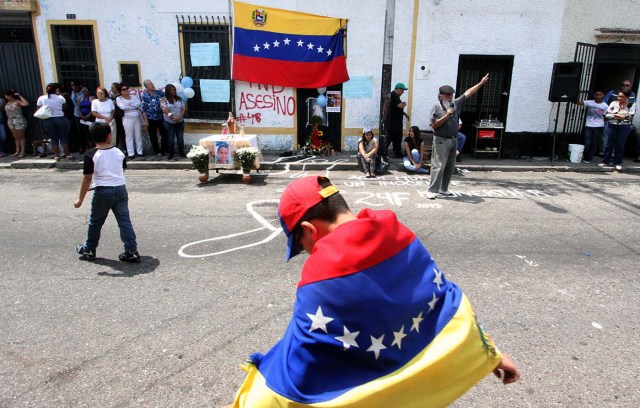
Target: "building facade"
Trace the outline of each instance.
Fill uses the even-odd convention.
[[[514,154],[542,154],[545,147],[540,138],[553,132],[558,105],[548,100],[554,62],[584,62],[580,76],[580,98],[586,98],[596,89],[612,90],[623,80],[630,78],[637,93],[640,76],[640,33],[636,11],[621,12],[617,2],[604,0],[596,7],[586,7],[582,0],[569,0],[532,2],[527,0],[369,0],[354,3],[335,0],[263,0],[257,6],[274,7],[346,19],[346,61],[352,81],[327,88],[341,97],[339,112],[326,112],[333,143],[338,149],[354,150],[363,127],[379,129],[382,99],[396,82],[404,82],[410,89],[403,95],[411,120],[405,124],[428,128],[430,107],[437,101],[438,87],[449,83],[460,93],[477,82],[487,71],[492,75],[489,83],[468,105],[462,115],[464,131],[473,136],[475,120],[496,118],[505,124],[505,142]],[[262,147],[286,151],[304,142],[309,115],[308,101],[319,96],[316,89],[297,89],[231,80],[229,102],[201,102],[199,83],[201,79],[230,80],[233,9],[232,1],[190,0],[179,2],[167,0],[94,2],[43,0],[21,1],[0,2],[0,74],[0,87],[22,89],[33,103],[47,82],[80,81],[90,87],[124,81],[138,89],[147,77],[160,87],[186,76],[193,77],[196,96],[190,100],[186,142],[195,143],[201,136],[219,131],[230,110],[246,125],[246,132],[259,134]],[[582,110],[563,102],[558,119],[558,132],[577,135],[581,132]],[[195,43],[219,43],[219,66],[194,66],[191,52]]]

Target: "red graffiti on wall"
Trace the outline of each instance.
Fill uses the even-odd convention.
[[[239,102],[239,111],[245,110],[249,111],[262,110],[269,110],[274,112],[279,115],[288,116],[294,116],[296,109],[295,99],[291,96],[283,94],[285,87],[250,83],[250,91],[241,91]]]
[[[252,124],[260,123],[262,119],[261,117],[261,113],[259,112],[253,113],[247,112],[246,114],[244,113],[239,113],[236,119],[237,122],[245,124],[249,124],[254,125]]]

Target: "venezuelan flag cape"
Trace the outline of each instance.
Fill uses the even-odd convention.
[[[432,407],[447,406],[496,367],[501,357],[491,340],[478,325],[470,303],[457,286],[446,279],[422,244],[409,229],[400,224],[392,211],[363,210],[356,220],[343,224],[330,234],[318,241],[304,266],[297,292],[294,314],[283,339],[264,355],[251,355],[247,377],[237,394],[234,406],[254,408],[279,407],[357,407],[361,408],[390,407]]]
[[[232,79],[258,83],[300,88],[313,88],[324,87],[347,81],[349,77],[347,72],[344,50],[344,38],[342,26],[346,20],[242,3],[234,1],[234,36],[232,74]]]

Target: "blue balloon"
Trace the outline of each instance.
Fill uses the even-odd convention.
[[[327,104],[327,99],[325,95],[319,95],[316,101],[316,104],[321,107],[325,107]]]
[[[192,78],[188,76],[186,76],[182,78],[181,83],[184,87],[185,88],[190,88],[193,86],[193,82],[194,83]]]

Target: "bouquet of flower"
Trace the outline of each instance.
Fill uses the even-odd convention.
[[[324,135],[324,131],[319,129],[313,129],[310,135],[302,149],[304,156],[310,156],[315,155],[326,154],[332,149],[332,145],[327,141],[323,139]]]
[[[257,148],[253,147],[243,147],[235,151],[235,158],[240,164],[242,169],[246,171],[251,169],[257,156],[259,152]]]
[[[206,173],[208,169],[209,159],[209,151],[205,147],[198,145],[193,145],[187,156],[191,161],[195,169],[202,173]]]

